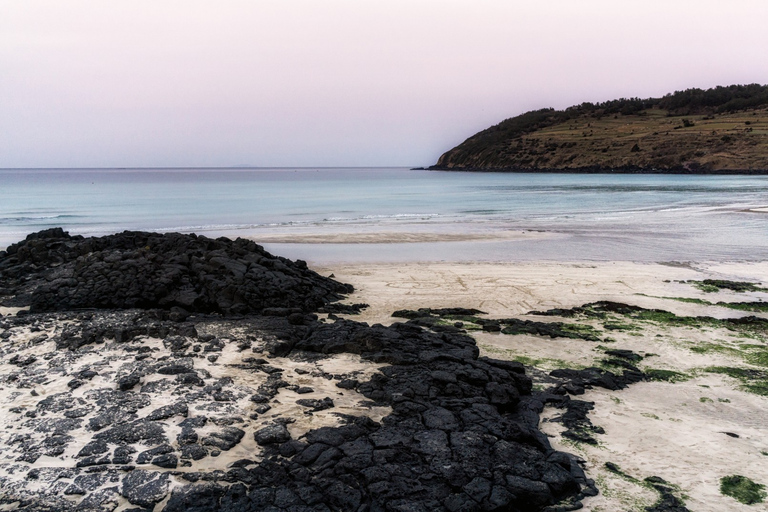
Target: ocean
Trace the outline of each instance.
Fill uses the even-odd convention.
[[[68,169],[0,170],[0,249],[23,238],[29,233],[59,225],[72,234],[91,236],[130,230],[193,232],[211,237],[251,237],[276,254],[316,263],[410,261],[518,261],[529,260],[594,261],[620,260],[658,262],[755,261],[768,259],[768,211],[758,211],[768,206],[768,177],[748,176],[521,174],[422,171],[403,168],[319,168],[237,169]]]

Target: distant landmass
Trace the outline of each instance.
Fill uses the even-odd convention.
[[[529,112],[503,121],[474,135],[441,156],[432,170],[462,170],[524,172],[570,172],[768,174],[768,85],[751,84],[679,91],[656,99],[625,98],[595,104],[585,103],[562,110],[544,109]]]

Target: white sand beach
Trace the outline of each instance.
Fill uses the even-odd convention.
[[[555,447],[583,457],[587,474],[596,481],[601,495],[584,500],[585,511],[643,510],[659,497],[640,482],[655,475],[678,487],[689,509],[701,512],[768,510],[765,504],[746,506],[719,492],[719,481],[722,476],[740,474],[768,485],[768,397],[742,391],[739,380],[702,370],[711,366],[752,368],[738,348],[746,342],[725,329],[667,326],[649,323],[637,330],[611,331],[611,349],[629,349],[646,357],[639,367],[672,370],[687,376],[684,382],[640,382],[618,392],[595,388],[576,398],[596,403],[590,420],[605,430],[597,447],[560,438],[561,424],[547,422],[561,411],[546,407],[541,426]],[[472,263],[353,264],[316,267],[317,271],[355,285],[356,291],[347,302],[365,302],[371,306],[353,319],[386,325],[398,320],[390,315],[397,309],[456,307],[481,309],[490,318],[517,317],[553,321],[553,317],[521,316],[530,311],[573,307],[603,299],[669,311],[681,316],[739,317],[756,313],[661,298],[670,297],[730,302],[768,300],[765,292],[735,293],[727,290],[707,294],[682,281],[712,279],[768,283],[768,263],[689,263],[644,264],[625,262],[583,263],[546,263]],[[477,332],[473,333],[483,353],[492,357],[517,359],[545,371],[561,367],[595,366],[603,355],[601,343],[575,339]],[[604,467],[610,461],[637,481],[613,473]],[[765,340],[754,338],[748,344],[765,347]]]

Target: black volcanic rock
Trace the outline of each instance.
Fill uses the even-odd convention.
[[[51,354],[62,362],[98,355],[143,353],[147,359],[127,359],[123,368],[101,388],[73,397],[69,391],[41,399],[27,425],[36,432],[53,432],[54,436],[14,437],[17,463],[33,464],[41,455],[60,456],[74,441],[74,435],[87,436],[70,468],[56,468],[45,478],[47,494],[28,499],[41,505],[56,502],[56,476],[73,470],[75,475],[109,475],[114,488],[134,505],[149,508],[162,500],[165,511],[316,510],[506,510],[513,511],[568,510],[580,496],[594,491],[575,458],[552,449],[547,438],[537,428],[543,397],[531,394],[532,386],[521,363],[479,357],[475,340],[461,333],[438,333],[411,323],[396,323],[388,327],[344,320],[324,324],[305,314],[303,325],[293,325],[287,317],[253,316],[224,319],[201,316],[195,323],[197,340],[239,346],[250,337],[264,338],[258,349],[270,350],[272,338],[282,337],[281,354],[298,362],[320,361],[341,352],[358,354],[364,360],[386,364],[369,378],[353,373],[328,376],[365,397],[360,407],[375,406],[392,410],[378,423],[365,416],[350,416],[334,412],[336,397],[296,399],[301,414],[331,414],[340,419],[340,426],[318,428],[293,437],[289,428],[294,418],[274,414],[267,422],[228,421],[244,403],[222,410],[215,396],[226,393],[263,413],[287,398],[278,393],[289,384],[291,373],[277,366],[280,362],[246,354],[231,368],[254,373],[256,382],[245,383],[236,376],[217,380],[200,367],[206,360],[190,347],[174,352],[172,344],[154,342],[156,349],[147,351],[142,336],[128,342],[107,342],[74,350],[53,344]],[[71,336],[82,337],[82,330],[106,329],[108,322],[130,323],[138,333],[179,324],[138,311],[93,311],[37,314],[2,321],[12,331],[53,320],[68,320]],[[251,463],[227,466],[214,462],[221,451],[239,449],[254,442],[260,446]],[[564,402],[564,423],[591,434],[585,417],[571,405],[579,402],[555,394],[544,397],[551,403]],[[42,354],[27,367],[12,366],[22,387],[37,377],[49,355]],[[100,499],[101,488],[92,491],[79,483],[68,490],[85,503]],[[597,386],[604,383],[604,375],[568,374],[561,378]],[[117,384],[119,375],[142,375],[146,383],[121,391]],[[175,473],[175,468],[200,467],[197,471]],[[94,505],[92,510],[108,510],[107,505]],[[184,383],[191,378],[200,385]]]
[[[145,508],[152,508],[156,503],[160,501],[167,495],[169,484],[169,475],[166,473],[160,473],[142,470],[134,470],[124,479],[121,493],[131,504],[138,505]]]
[[[369,305],[364,303],[348,304],[332,303],[324,306],[317,311],[321,313],[340,314],[357,315],[363,310],[369,307]]]
[[[202,439],[202,444],[206,446],[213,446],[221,450],[225,451],[229,450],[239,443],[244,436],[245,432],[242,430],[235,427],[224,427],[222,430],[211,433],[210,435]]]
[[[254,438],[259,445],[265,445],[277,443],[283,443],[290,440],[291,437],[285,425],[275,424],[262,428],[254,433]]]
[[[59,456],[76,435],[89,436],[71,467],[44,468],[45,495],[30,496],[25,483],[9,482],[33,505],[29,510],[113,510],[118,494],[142,509],[201,512],[259,510],[323,511],[508,511],[571,510],[584,494],[594,489],[574,457],[554,450],[537,426],[544,401],[532,393],[532,383],[521,364],[481,357],[474,339],[454,329],[435,333],[436,324],[396,323],[388,327],[339,319],[323,323],[311,312],[352,289],[312,273],[302,264],[270,256],[252,242],[170,234],[126,233],[100,238],[70,237],[61,230],[32,235],[0,257],[0,283],[36,311],[96,308],[90,311],[38,313],[1,319],[2,329],[14,331],[0,346],[20,342],[15,332],[50,322],[53,351],[25,363],[35,344],[17,358],[11,376],[1,382],[27,391],[56,371],[68,380],[78,375],[82,388],[42,398],[23,420],[37,435],[19,433],[9,440],[17,463],[31,465],[42,456]],[[336,397],[297,399],[302,414],[333,415],[340,425],[303,432],[290,426],[297,419],[280,415],[284,387],[296,393],[301,389],[277,357],[269,361],[241,353],[250,346],[254,355],[286,357],[302,363],[317,362],[341,353],[357,354],[364,361],[381,365],[375,373],[326,374],[345,389],[361,394],[360,408],[391,411],[380,420],[334,412]],[[85,354],[121,362],[104,388],[69,364]],[[625,386],[616,376],[587,371],[560,376],[574,385]],[[259,447],[249,464],[215,465],[222,450],[241,450],[255,442]],[[223,352],[232,371],[232,377],[214,378],[207,353]],[[84,479],[54,483],[71,475],[105,477],[99,488]],[[479,310],[452,309],[430,311],[422,320],[434,314],[480,314]],[[210,315],[169,315],[174,306],[188,312],[229,314],[228,319]],[[210,457],[197,471],[173,470]],[[82,502],[58,504],[64,489]],[[566,420],[585,426],[576,410]],[[237,417],[250,406],[251,421]],[[259,417],[274,407],[267,423]],[[563,401],[564,392],[547,398]],[[88,359],[88,367],[103,367]]]
[[[118,388],[122,391],[126,391],[132,388],[140,382],[140,376],[134,373],[133,373],[119,379],[118,382]]]
[[[95,308],[127,309],[132,308],[174,310],[174,319],[181,319],[189,312],[235,314],[260,313],[266,308],[281,308],[307,312],[315,310],[353,291],[352,287],[322,276],[308,269],[306,263],[274,256],[252,241],[239,238],[233,241],[226,238],[211,239],[201,236],[172,233],[162,234],[128,231],[110,236],[87,238],[71,236],[59,228],[30,234],[24,241],[11,245],[0,256],[0,282],[7,295],[16,295],[6,303],[27,306],[34,312]]]
[[[287,356],[349,352],[360,354],[366,360],[391,363],[368,381],[357,384],[357,390],[377,405],[391,407],[393,411],[378,424],[368,418],[346,416],[344,426],[313,429],[299,439],[292,439],[284,423],[278,421],[253,433],[257,443],[265,448],[265,458],[250,468],[231,469],[223,484],[212,482],[204,486],[173,489],[165,511],[185,510],[194,504],[199,511],[234,510],[361,510],[487,510],[536,511],[555,504],[561,499],[579,495],[582,484],[589,491],[593,490],[574,457],[552,450],[547,439],[537,429],[539,401],[531,396],[531,383],[520,364],[478,357],[476,343],[468,336],[451,333],[437,334],[411,324],[394,324],[389,327],[339,320],[333,324],[316,324],[304,339],[292,343]],[[204,479],[202,474],[188,478]]]

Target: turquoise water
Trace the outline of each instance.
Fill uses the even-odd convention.
[[[176,169],[0,170],[0,248],[38,230],[60,225],[73,234],[100,235],[129,229],[140,230],[194,232],[211,236],[258,236],[355,233],[397,233],[488,234],[532,230],[556,234],[554,238],[517,241],[498,240],[415,243],[347,244],[266,243],[267,248],[287,257],[301,257],[313,262],[427,260],[624,260],[645,261],[764,260],[768,255],[768,214],[746,211],[768,205],[768,177],[735,176],[598,175],[469,173],[417,171],[397,169]]]

